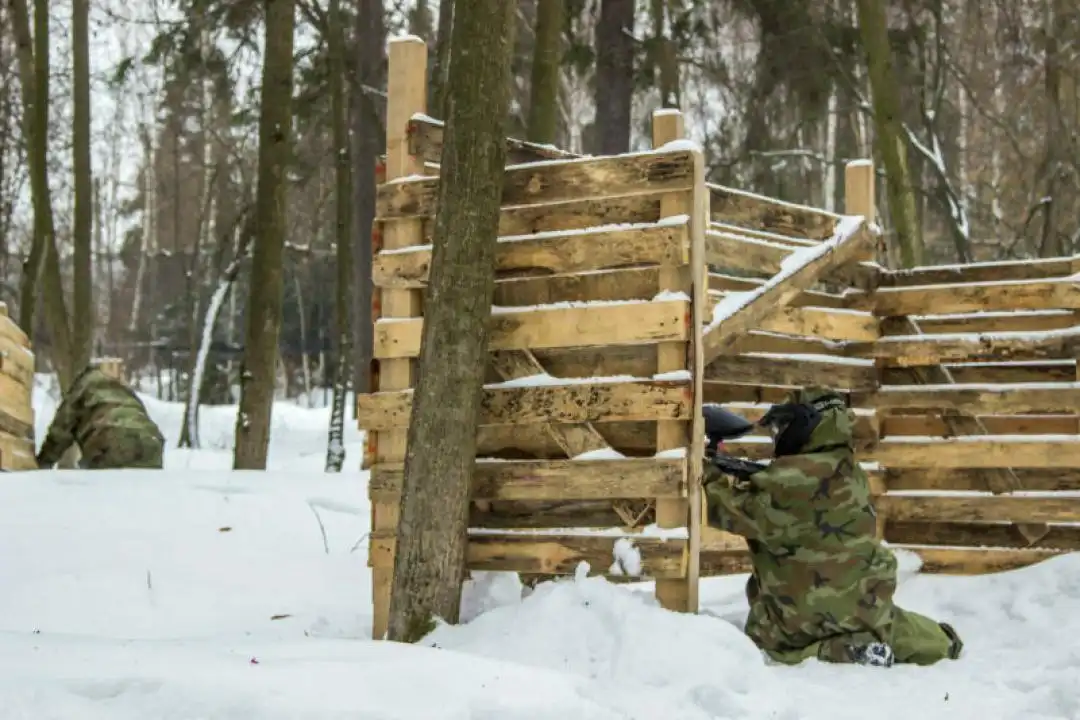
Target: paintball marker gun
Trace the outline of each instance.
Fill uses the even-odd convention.
[[[723,452],[723,442],[741,437],[752,431],[755,425],[741,416],[727,410],[718,405],[706,404],[703,409],[706,439],[706,459],[724,473],[745,481],[752,475],[765,469],[767,466],[763,464],[735,458]]]

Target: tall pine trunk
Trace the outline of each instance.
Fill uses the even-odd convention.
[[[73,302],[72,334],[73,369],[76,373],[88,364],[91,356],[95,321],[92,284],[93,200],[93,184],[90,147],[91,111],[89,53],[89,0],[72,0],[73,64],[73,147],[74,155]]]
[[[418,375],[409,424],[395,558],[388,635],[391,640],[415,642],[432,628],[435,616],[453,624],[459,619],[461,586],[464,578],[469,504],[476,449],[476,431],[482,382],[488,365],[488,332],[495,275],[494,264],[505,156],[505,126],[510,94],[510,66],[514,32],[514,0],[459,0],[456,4],[448,88],[448,107],[429,285],[427,289]]]
[[[429,100],[428,105],[430,112],[440,119],[447,118],[446,95],[451,45],[451,37],[454,20],[454,0],[440,0],[435,57],[429,90]]]
[[[896,232],[901,262],[905,268],[923,264],[924,248],[917,213],[915,191],[908,162],[908,147],[903,126],[900,90],[889,40],[885,6],[877,0],[857,0],[858,19],[863,47],[866,53],[878,146],[885,168],[890,214]]]
[[[603,155],[621,154],[629,151],[632,119],[631,115],[634,84],[634,48],[635,0],[602,0],[599,21],[596,28],[596,60],[595,97],[596,117],[594,122],[595,146],[591,151]]]
[[[531,142],[555,145],[558,128],[561,45],[565,0],[538,0],[534,49],[531,72],[530,100],[528,121],[527,138]]]
[[[255,232],[251,279],[246,315],[246,330],[240,381],[241,394],[235,434],[234,469],[265,469],[270,437],[270,427],[283,300],[283,249],[286,233],[286,176],[291,148],[293,90],[294,0],[265,0],[265,51],[262,75]]]
[[[65,393],[72,379],[72,343],[55,237],[55,230],[48,176],[48,141],[50,50],[48,0],[35,0],[34,30],[32,35],[27,0],[10,0],[11,20],[16,43],[23,104],[23,131],[26,138],[33,210],[33,245],[23,268],[20,286],[19,325],[33,338],[37,295],[42,295],[51,344],[51,359],[60,381],[61,388]]]
[[[372,229],[375,213],[376,163],[383,150],[384,140],[382,103],[364,88],[383,86],[385,73],[385,48],[386,34],[383,16],[383,0],[357,0],[356,42],[357,46],[357,73],[353,83],[353,133],[356,144],[354,179],[356,250],[354,261],[355,304],[354,321],[355,328],[354,389],[357,393],[370,392],[373,349]]]
[[[341,15],[340,0],[330,0],[328,32],[330,86],[333,138],[335,157],[335,234],[337,261],[337,291],[335,309],[338,339],[328,441],[325,470],[329,472],[340,472],[345,459],[344,440],[344,421],[351,374],[352,340],[350,311],[353,274],[352,218],[351,161],[349,148],[348,108],[345,89],[344,25]]]

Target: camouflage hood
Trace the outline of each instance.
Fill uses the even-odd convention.
[[[760,423],[776,427],[775,452],[776,457],[789,455],[811,453],[838,447],[853,447],[853,435],[855,416],[838,393],[828,388],[817,386],[811,386],[790,393],[782,404],[774,405],[762,419]]]

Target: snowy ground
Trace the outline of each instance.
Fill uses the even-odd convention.
[[[902,604],[954,623],[967,645],[964,659],[927,669],[838,667],[811,662],[797,668],[768,667],[738,628],[743,618],[742,577],[706,581],[702,595],[706,613],[695,617],[668,613],[653,605],[650,586],[613,586],[594,578],[542,585],[522,602],[514,576],[488,575],[466,590],[467,625],[437,629],[425,647],[371,642],[365,478],[357,469],[334,477],[321,473],[328,411],[276,406],[270,472],[242,473],[229,471],[233,409],[203,411],[204,451],[169,451],[166,472],[46,472],[0,475],[0,718],[54,719],[371,718],[513,720],[716,719],[809,720],[941,718],[1080,719],[1080,556],[1059,558],[1025,570],[984,578],[911,577],[899,591]],[[181,407],[147,400],[151,411],[173,444],[179,430]],[[49,423],[53,402],[40,390],[36,395],[39,434]],[[348,436],[349,467],[357,467],[363,437],[353,429]]]

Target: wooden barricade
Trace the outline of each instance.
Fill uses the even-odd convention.
[[[0,470],[8,471],[36,469],[34,431],[34,415],[32,403],[35,363],[28,337],[9,316],[6,305],[0,302]]]
[[[863,160],[847,166],[845,215],[705,183],[703,156],[685,137],[681,114],[664,109],[653,116],[653,151],[610,157],[581,157],[555,148],[509,139],[498,240],[488,375],[482,400],[467,559],[470,569],[513,571],[528,576],[571,574],[585,560],[593,572],[623,579],[655,579],[657,599],[668,609],[696,611],[698,577],[749,570],[744,540],[704,526],[702,497],[703,403],[719,403],[754,420],[794,389],[815,383],[844,392],[856,412],[856,447],[874,491],[881,538],[921,554],[927,572],[971,573],[1011,568],[1080,547],[1080,498],[1061,493],[1080,490],[1080,387],[1077,376],[1080,298],[1073,258],[888,272],[872,261],[878,248],[873,165]],[[427,50],[420,40],[406,39],[390,45],[386,156],[381,162],[373,245],[375,392],[358,397],[358,422],[368,434],[372,527],[369,560],[373,575],[376,639],[386,632],[406,438],[423,322],[423,293],[429,274],[443,125],[425,114]],[[767,436],[755,434],[726,446],[735,455],[761,460],[772,454]]]

